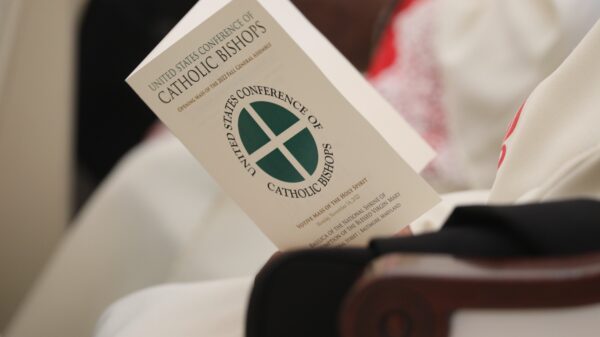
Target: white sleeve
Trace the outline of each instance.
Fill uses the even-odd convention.
[[[191,337],[203,336],[218,337],[242,337],[248,296],[250,292],[253,278],[246,278],[230,279],[198,283],[166,285],[147,289],[128,296],[118,301],[109,308],[100,320],[94,337],[163,337],[168,336]]]
[[[500,165],[490,198],[491,202],[539,201],[563,198],[585,197],[600,198],[600,133],[598,129],[600,122],[600,97],[597,92],[600,87],[600,21],[592,29],[559,68],[536,88],[526,101],[508,131],[500,156]]]
[[[440,0],[435,46],[441,67],[450,138],[458,149],[456,164],[462,166],[469,180],[468,185],[472,188],[489,188],[494,178],[498,154],[506,127],[521,104],[538,83],[555,70],[600,16],[600,2],[595,0]]]
[[[8,330],[8,337],[55,336],[67,337],[90,336],[99,316],[108,305],[124,295],[148,287],[167,282],[195,281],[253,275],[276,249],[239,208],[225,195],[191,155],[173,136],[146,142],[129,153],[119,164],[90,200],[74,222],[70,231],[52,258]],[[55,309],[60,302],[60,310]]]

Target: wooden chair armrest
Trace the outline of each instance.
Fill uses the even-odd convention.
[[[600,302],[600,254],[572,257],[528,259],[462,259],[440,255],[388,255],[373,261],[349,293],[341,310],[340,322],[341,336],[346,337],[370,336],[393,337],[442,337],[448,335],[450,315],[459,308],[480,309],[498,308],[509,309],[538,308],[560,308],[586,305]]]

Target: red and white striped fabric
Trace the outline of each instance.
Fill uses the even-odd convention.
[[[392,14],[392,18],[384,32],[367,73],[367,76],[375,87],[429,143],[439,155],[422,174],[438,189],[444,190],[463,188],[461,173],[452,162],[451,147],[448,140],[446,115],[442,101],[442,86],[439,67],[434,50],[434,25],[436,0],[409,0],[400,2]]]
[[[441,192],[461,189],[490,188],[495,176],[498,150],[501,146],[506,127],[514,113],[534,87],[559,65],[600,16],[600,2],[592,0],[549,0],[543,1],[497,0],[464,1],[448,0],[408,0],[399,2],[388,27],[384,33],[367,74],[373,84],[421,134],[438,151],[438,157],[423,174]]]

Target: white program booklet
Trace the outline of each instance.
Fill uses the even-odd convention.
[[[393,235],[439,202],[439,197],[417,173],[433,158],[434,152],[421,138],[348,62],[302,15],[288,0],[201,0],[178,24],[126,80],[132,88],[174,133],[228,193],[279,248],[356,246],[366,244],[371,237]]]

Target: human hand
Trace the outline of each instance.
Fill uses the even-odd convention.
[[[411,229],[410,226],[407,226],[405,227],[394,236],[412,236],[413,234]]]

